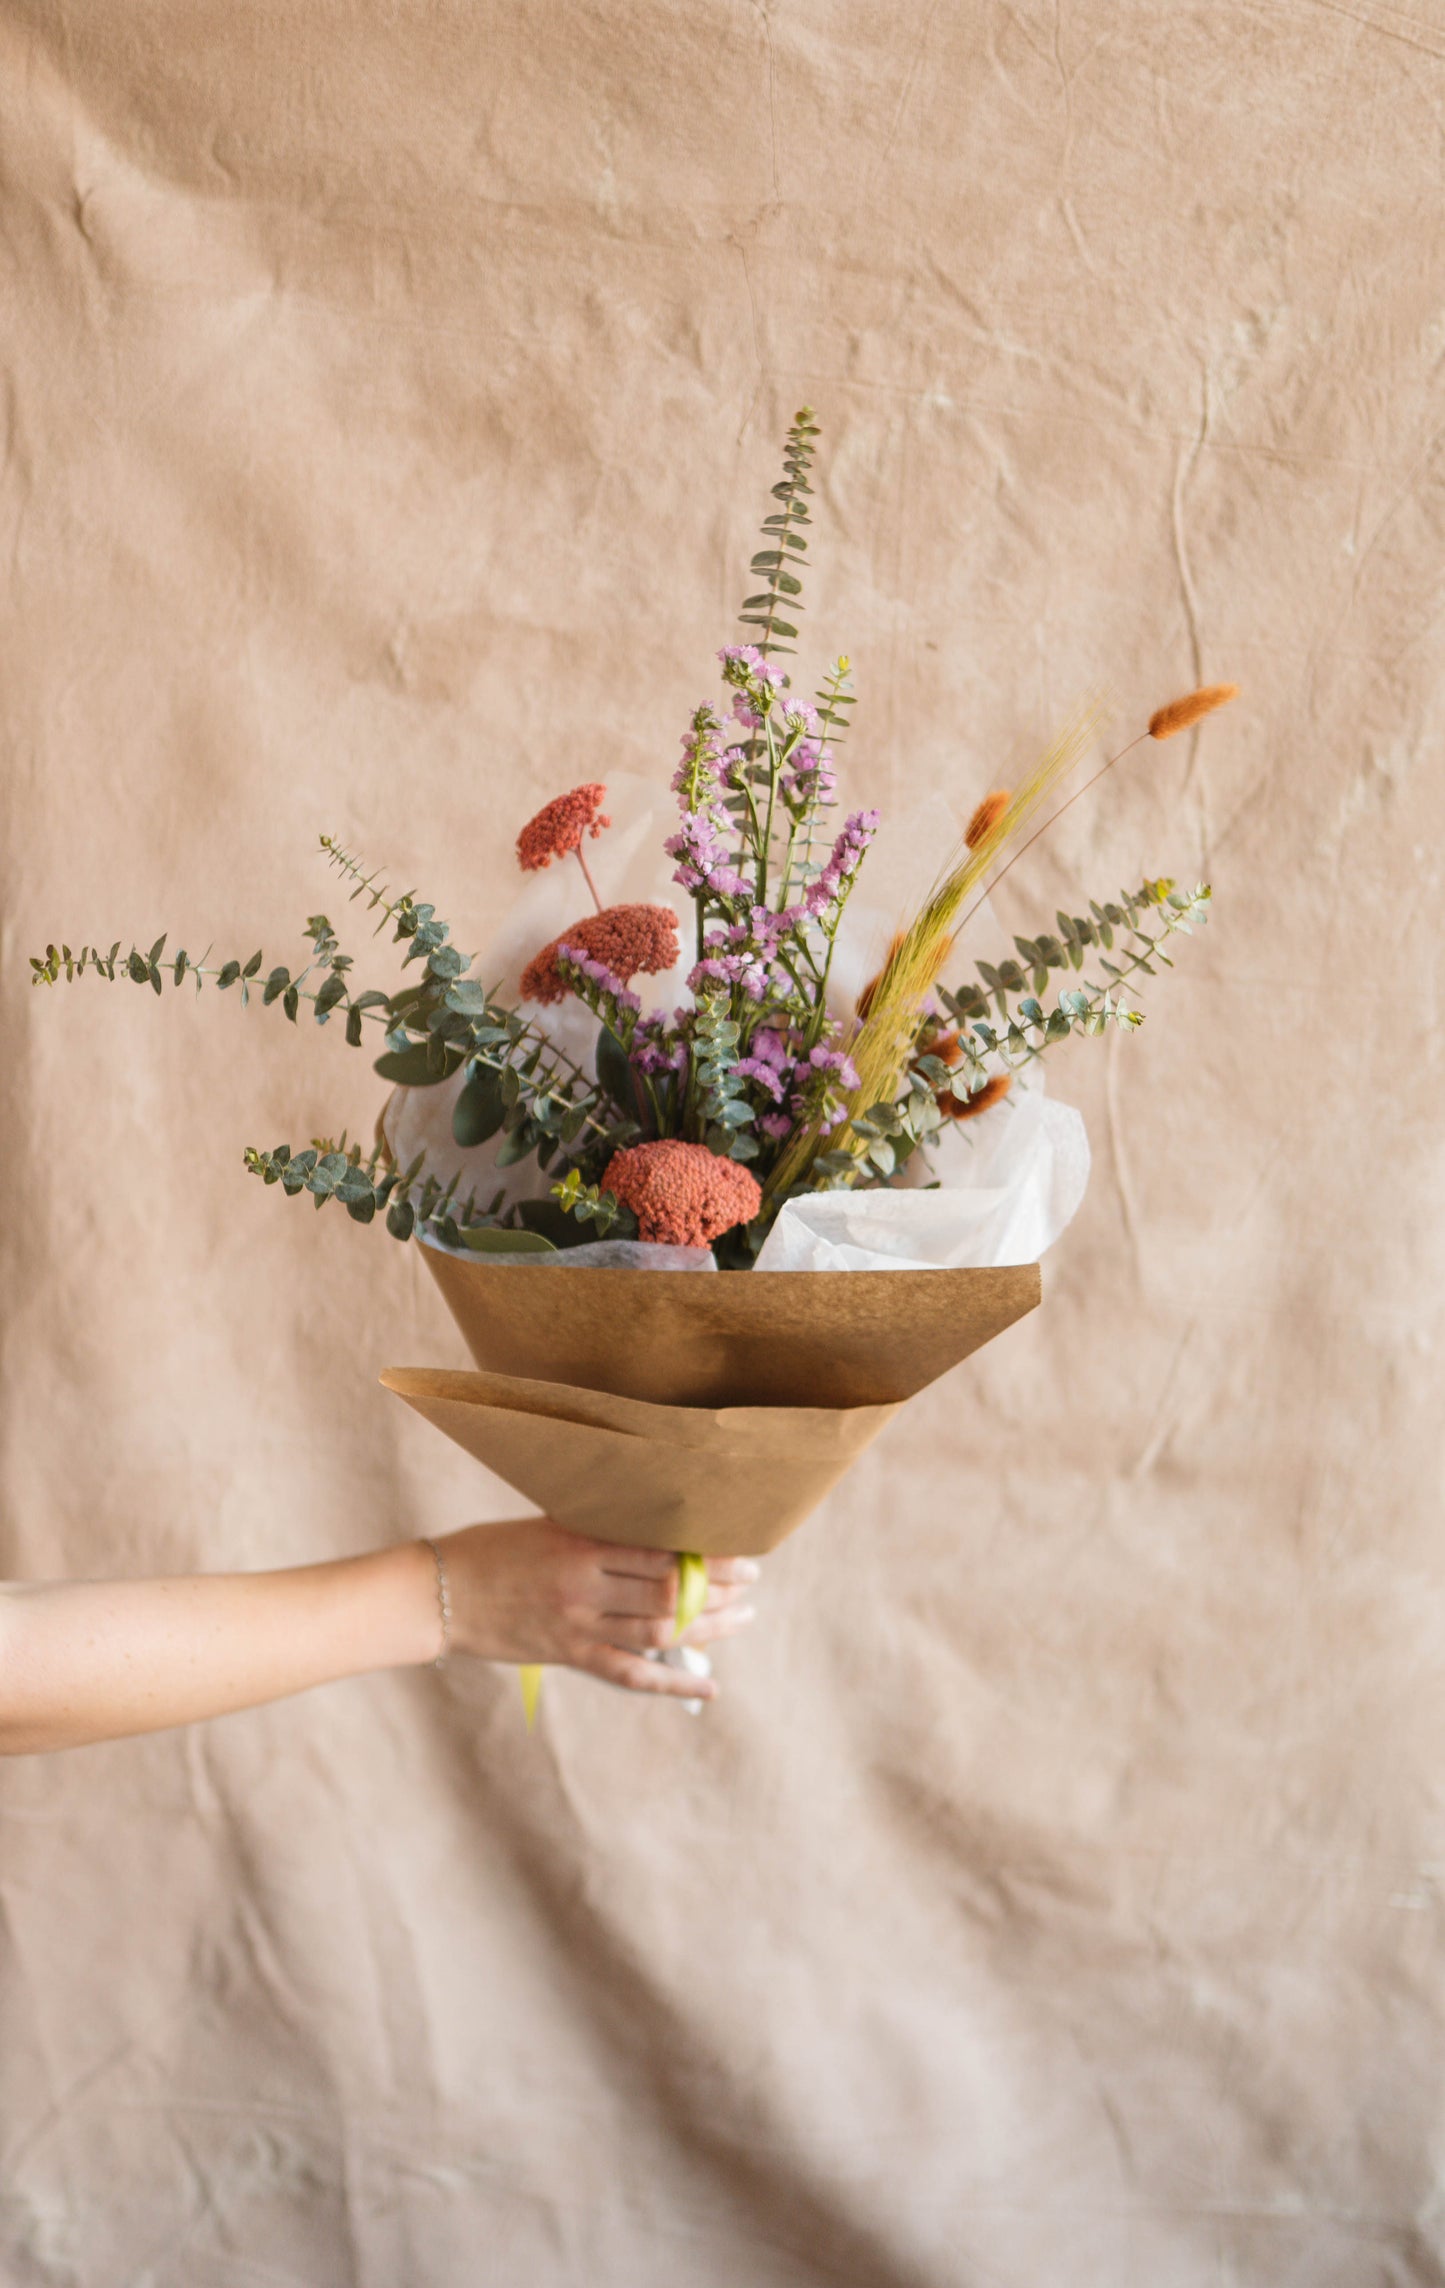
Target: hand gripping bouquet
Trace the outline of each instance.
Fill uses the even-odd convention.
[[[1029,938],[949,987],[942,980],[993,884],[1075,795],[1063,790],[1095,739],[1097,710],[1076,713],[1016,788],[986,794],[925,892],[869,960],[854,893],[881,824],[878,811],[838,803],[838,762],[854,702],[846,656],[806,698],[783,666],[798,635],[817,426],[806,408],[794,420],[742,618],[749,639],[720,652],[721,694],[692,713],[671,784],[677,809],[648,869],[646,799],[619,823],[628,887],[654,891],[605,905],[588,856],[618,807],[600,780],[560,793],[520,830],[518,862],[567,920],[484,968],[462,953],[430,904],[389,892],[330,837],[325,855],[404,950],[402,986],[359,990],[328,917],[312,916],[303,969],[133,949],[53,946],[31,962],[36,984],[93,972],[161,989],[191,977],[341,1029],[351,1047],[383,1035],[376,1071],[392,1088],[370,1151],[342,1139],[246,1150],[246,1165],[269,1184],[416,1240],[473,1357],[473,1372],[391,1367],[384,1384],[566,1528],[679,1554],[679,1634],[705,1593],[704,1556],[764,1553],[797,1527],[905,1401],[1037,1304],[1039,1254],[1076,1206],[1088,1160],[1072,1128],[1073,1170],[1037,1084],[1039,1061],[1061,1040],[1139,1026],[1129,989],[1170,962],[1170,941],[1205,921],[1210,891],[1153,879]],[[1235,695],[1219,684],[1162,707],[1130,746],[1174,736]]]

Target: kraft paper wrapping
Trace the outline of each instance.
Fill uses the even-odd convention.
[[[893,1404],[839,1408],[757,1407],[709,1408],[652,1404],[562,1384],[501,1375],[426,1369],[387,1369],[380,1379],[427,1419],[563,1526],[601,1540],[711,1556],[763,1555],[798,1527],[898,1409]]]
[[[422,1253],[482,1372],[389,1368],[380,1379],[436,1426],[563,1525],[603,1540],[717,1556],[763,1554],[796,1530],[906,1399],[1038,1304],[1038,1265],[956,1271],[684,1275],[674,1272],[490,1264],[423,1247]]]
[[[479,1367],[672,1405],[843,1407],[890,1405],[909,1398],[1036,1306],[1042,1280],[1037,1264],[981,1269],[839,1273],[728,1273],[702,1279],[664,1272],[486,1264],[423,1247],[421,1253]]]

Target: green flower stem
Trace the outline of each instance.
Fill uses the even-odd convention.
[[[774,733],[771,711],[764,716],[763,726],[768,768],[768,795],[766,821],[762,839],[758,878],[758,903],[765,906],[767,901],[768,876],[778,784],[781,762]]]

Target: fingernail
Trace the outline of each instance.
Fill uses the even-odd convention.
[[[742,1580],[750,1582],[758,1580],[760,1576],[760,1568],[758,1564],[750,1560],[742,1560],[739,1566],[739,1575]]]
[[[731,1617],[733,1625],[739,1627],[755,1619],[755,1608],[747,1605],[737,1609]]]

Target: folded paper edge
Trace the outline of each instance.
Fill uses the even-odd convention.
[[[839,1442],[828,1452],[792,1451],[769,1456],[754,1450],[742,1475],[718,1468],[716,1455],[672,1442],[621,1433],[606,1424],[542,1417],[506,1407],[461,1404],[434,1393],[398,1391],[408,1406],[567,1530],[606,1542],[715,1556],[763,1555],[791,1534],[819,1505],[885,1425],[883,1420],[853,1420],[859,1412],[887,1416],[897,1409],[840,1410]],[[784,1436],[791,1409],[779,1408],[775,1428]],[[840,1434],[845,1422],[855,1434],[845,1446]]]
[[[819,1390],[830,1405],[890,1404],[908,1399],[969,1357],[1039,1305],[1043,1284],[1038,1263],[957,1270],[730,1274],[680,1287],[676,1274],[599,1269],[573,1283],[517,1266],[502,1274],[479,1260],[466,1263],[428,1251],[426,1263],[481,1373],[523,1371],[524,1379],[610,1392],[646,1404],[809,1406]]]
[[[423,1399],[458,1405],[479,1412],[520,1414],[696,1450],[786,1427],[791,1440],[828,1448],[846,1428],[869,1429],[875,1436],[907,1401],[888,1401],[859,1405],[801,1407],[792,1405],[717,1407],[639,1400],[574,1385],[509,1376],[494,1370],[387,1367],[379,1375],[380,1384],[414,1406]]]

